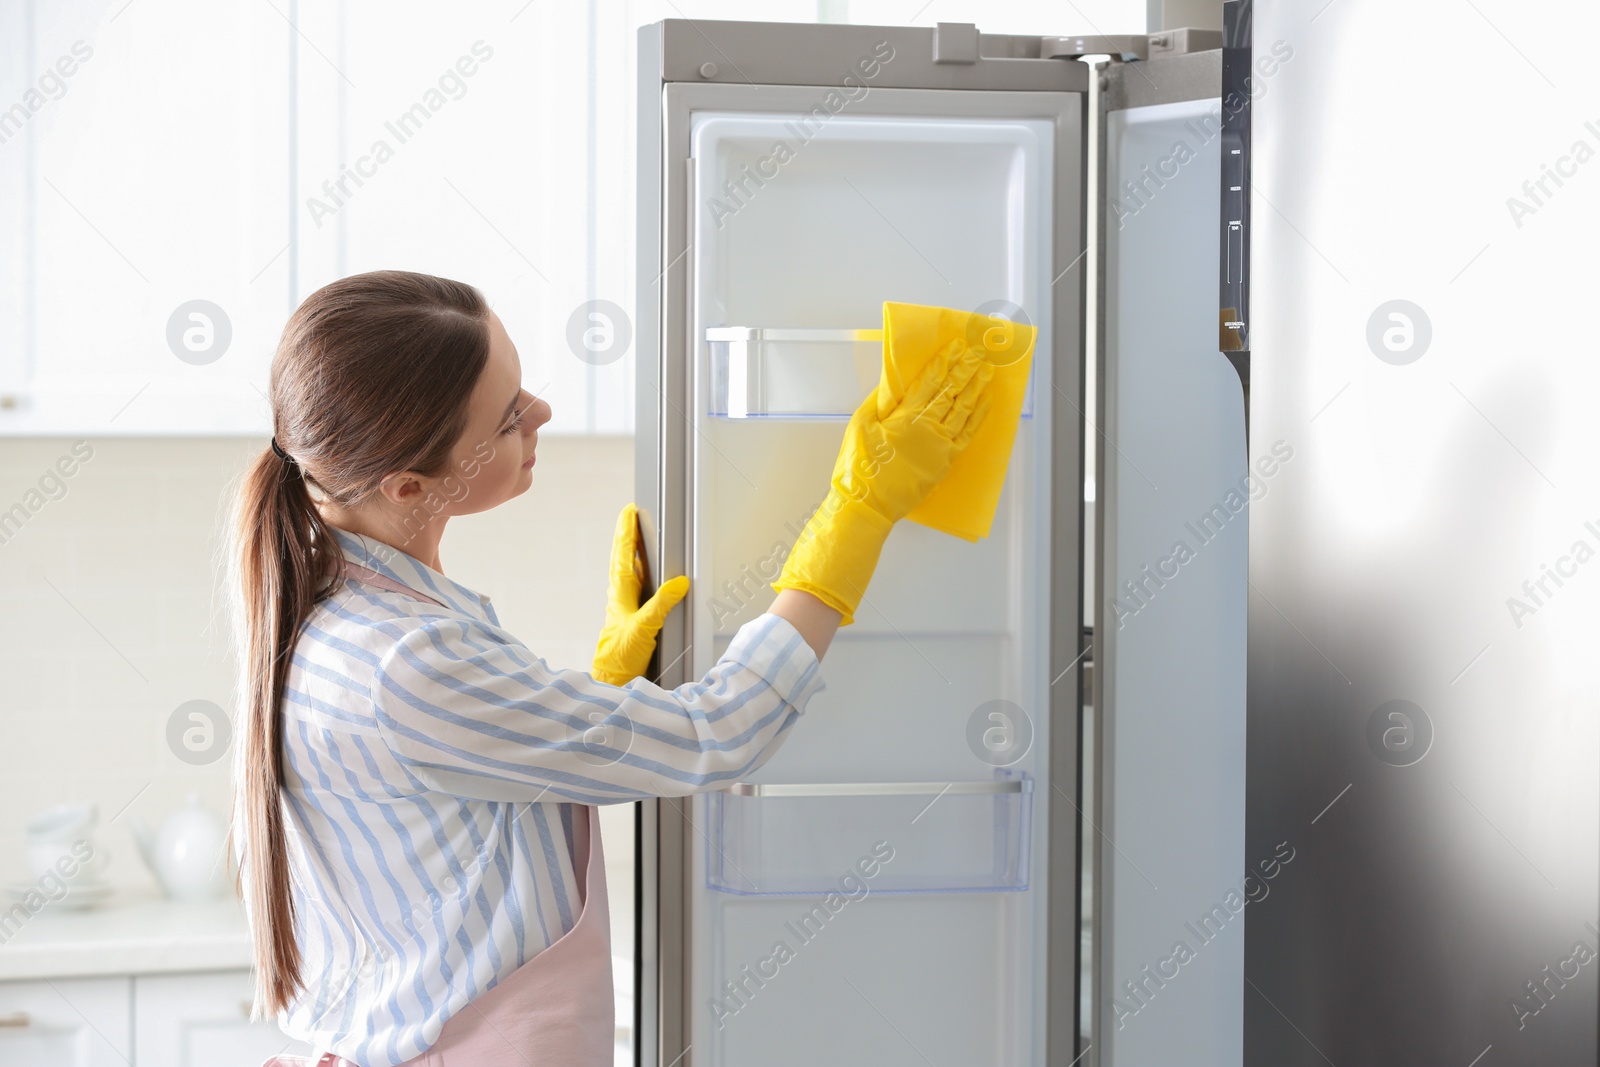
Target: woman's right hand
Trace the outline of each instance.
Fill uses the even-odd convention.
[[[774,588],[808,592],[841,614],[841,626],[850,624],[893,524],[910,513],[948,472],[955,458],[968,446],[987,412],[990,399],[984,393],[993,372],[980,348],[963,348],[958,340],[929,359],[898,402],[884,395],[880,383],[858,408],[847,427],[833,471],[829,492],[791,549]]]
[[[963,348],[958,340],[929,359],[898,402],[885,396],[881,386],[873,390],[851,418],[833,471],[833,486],[842,494],[860,501],[893,522],[914,510],[948,472],[956,457],[968,446],[987,412],[991,398],[985,390],[994,373],[981,348]]]

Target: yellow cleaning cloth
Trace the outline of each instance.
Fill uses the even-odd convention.
[[[1002,490],[1018,425],[1037,332],[1032,325],[950,308],[887,302],[883,303],[883,366],[879,385],[880,397],[899,400],[920,369],[938,352],[957,341],[963,350],[975,347],[984,350],[995,371],[986,391],[992,395],[990,412],[965,451],[956,458],[948,474],[907,517],[920,524],[973,542],[989,534]]]

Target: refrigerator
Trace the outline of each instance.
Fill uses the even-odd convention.
[[[763,1065],[1097,1063],[1091,991],[1110,941],[1095,895],[1115,892],[1111,840],[1129,848],[1136,833],[1176,834],[1207,823],[1228,798],[1128,830],[1126,843],[1086,782],[1115,778],[1086,719],[1085,667],[1111,651],[1092,646],[1085,627],[1084,582],[1102,564],[1085,551],[1085,434],[1108,440],[1086,387],[1088,361],[1102,359],[1086,317],[1086,294],[1105,257],[1089,247],[1092,142],[1105,137],[1107,100],[1117,113],[1187,116],[1183,103],[1216,97],[1221,35],[1197,31],[1110,38],[982,34],[971,24],[932,28],[669,20],[641,29],[639,50],[638,495],[654,574],[691,577],[686,609],[668,620],[657,653],[664,686],[698,678],[771,599],[766,584],[825,491],[846,418],[877,379],[884,300],[958,307],[1027,322],[1037,329],[1033,371],[992,533],[974,544],[910,523],[899,523],[855,623],[839,632],[822,666],[827,683],[777,754],[728,790],[642,806],[639,1023],[640,1062]],[[1195,162],[1173,208],[1202,205],[1184,263],[1170,269],[1202,316],[1211,340],[1211,389],[1226,394],[1232,369],[1215,349],[1216,181]],[[1240,447],[1228,437],[1172,449],[1216,483]],[[1170,241],[1131,244],[1121,262],[1132,275],[1172,260]],[[1166,431],[1211,434],[1214,423],[1243,422],[1236,394],[1198,428],[1176,410]],[[1185,870],[1163,880],[1180,896],[1229,863],[1195,842],[1206,871]],[[1098,76],[1079,56],[1108,52],[1158,71],[1159,86],[1116,65]],[[1147,301],[1175,302],[1179,295],[1142,278],[1134,286]],[[1242,731],[1242,678],[1223,699],[1234,699]],[[1242,812],[1222,836],[1235,853]],[[1204,567],[1239,563],[1219,547]],[[1215,1010],[1197,979],[1198,1011]]]
[[[1494,47],[1519,64],[1503,33],[1435,8],[1233,2],[1222,26],[1107,36],[1065,12],[1033,37],[947,23],[918,27],[667,20],[639,31],[636,485],[654,575],[689,574],[692,591],[661,633],[654,677],[669,686],[699,678],[771,598],[767,584],[825,490],[846,418],[877,378],[883,301],[934,304],[1025,320],[1038,330],[1030,382],[992,534],[974,544],[901,522],[856,617],[823,660],[826,685],[769,763],[723,791],[640,805],[638,1044],[641,1064],[1279,1065],[1364,1062],[1595,1063],[1595,916],[1600,810],[1588,637],[1600,636],[1576,541],[1600,543],[1581,456],[1596,454],[1580,391],[1552,388],[1583,340],[1565,326],[1593,276],[1580,249],[1593,198],[1552,186],[1509,231],[1503,202],[1556,148],[1599,133],[1493,90],[1460,94],[1463,58]],[[1549,36],[1537,60],[1584,78],[1578,34]],[[1355,77],[1349,64],[1378,40],[1407,57],[1380,78]],[[1550,256],[1579,263],[1551,286]]]

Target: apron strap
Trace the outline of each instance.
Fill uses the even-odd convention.
[[[367,584],[427,601],[442,607],[448,607],[438,600],[409,586],[405,585],[369,568],[354,563],[347,558],[341,558],[341,574]]]

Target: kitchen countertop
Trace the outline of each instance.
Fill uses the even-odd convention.
[[[16,932],[0,944],[0,980],[165,973],[248,968],[251,964],[249,936],[241,903],[230,892],[213,902],[182,903],[157,895],[154,890],[120,889],[106,904],[83,910],[69,910],[47,906],[17,927],[11,901],[0,902],[0,940],[13,928]]]

